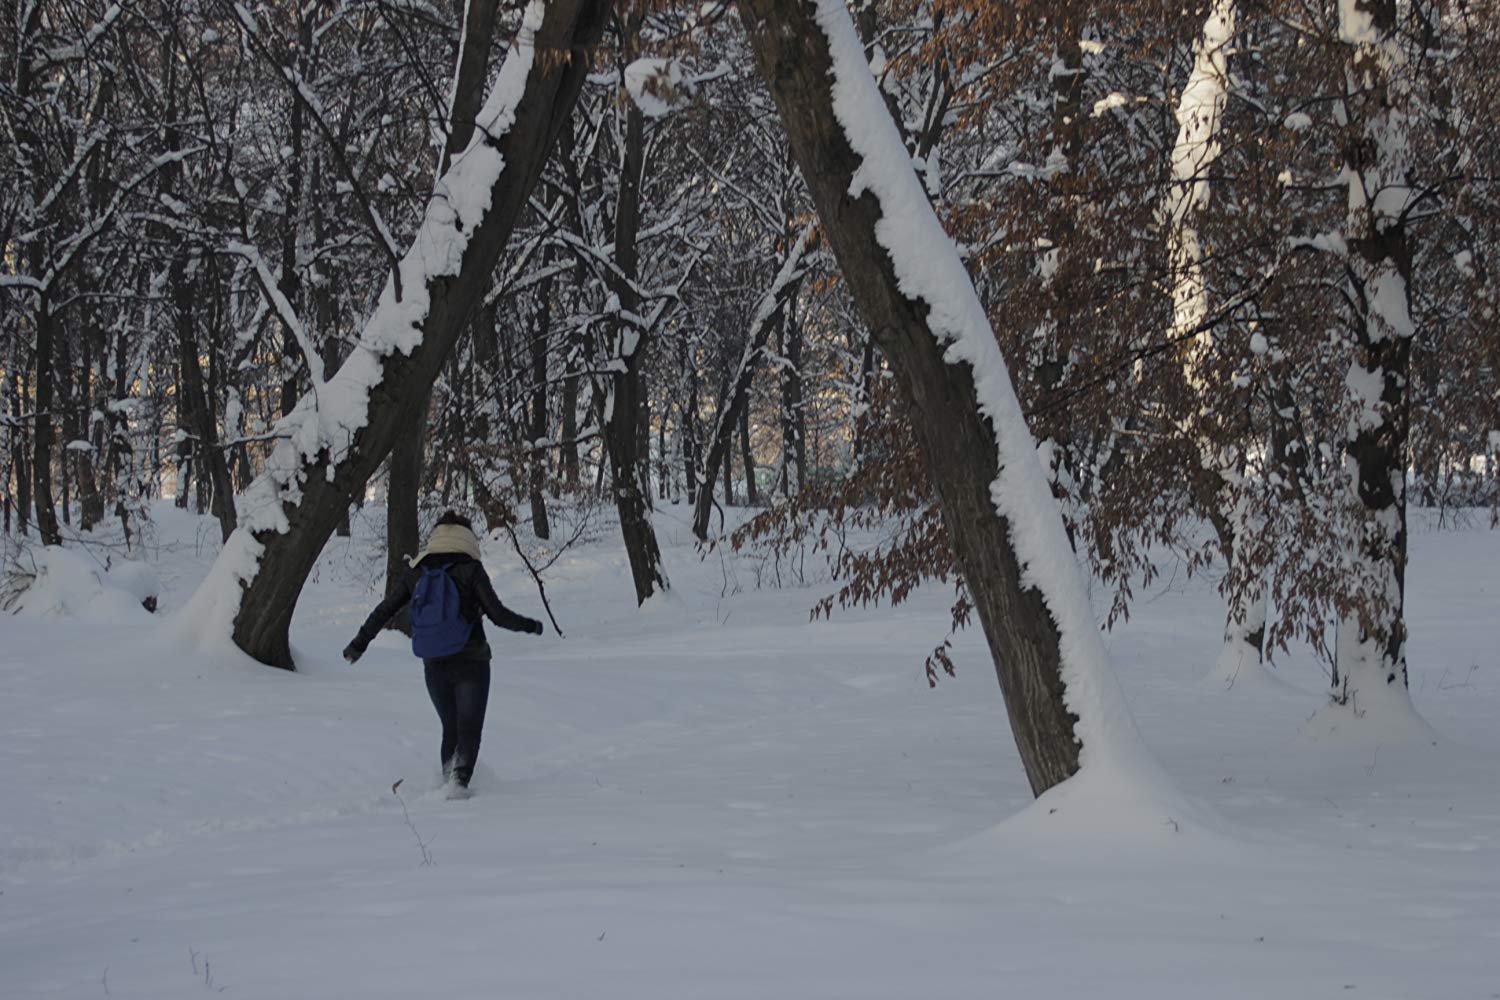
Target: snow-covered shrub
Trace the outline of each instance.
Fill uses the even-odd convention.
[[[104,622],[131,621],[154,609],[159,588],[155,572],[144,564],[120,560],[114,569],[103,566],[87,554],[54,546],[25,549],[8,563],[0,593],[0,606],[14,613],[36,617],[61,616]]]
[[[160,581],[155,570],[148,564],[132,560],[113,559],[106,569],[107,582],[132,595],[146,611],[155,612],[160,592]]]

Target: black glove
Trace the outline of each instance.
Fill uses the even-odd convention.
[[[343,651],[343,656],[346,661],[352,664],[356,662],[363,654],[364,650],[358,646],[356,642],[351,642]]]
[[[545,630],[543,623],[534,619],[529,621],[528,632],[535,635],[543,635]]]

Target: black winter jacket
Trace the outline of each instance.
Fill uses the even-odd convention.
[[[347,650],[362,656],[370,643],[391,618],[409,603],[423,568],[443,566],[454,582],[460,598],[460,615],[474,625],[469,642],[463,650],[447,659],[489,661],[491,652],[484,633],[482,618],[487,616],[496,626],[513,631],[541,634],[542,623],[511,611],[501,603],[482,564],[468,555],[460,553],[435,553],[427,556],[401,577],[390,593],[371,613]]]

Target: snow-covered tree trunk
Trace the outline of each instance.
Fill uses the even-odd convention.
[[[1409,423],[1408,387],[1411,346],[1416,329],[1411,310],[1413,253],[1407,215],[1416,201],[1409,177],[1414,166],[1409,131],[1411,77],[1398,33],[1397,0],[1338,0],[1338,35],[1347,52],[1345,74],[1348,89],[1349,129],[1343,176],[1348,194],[1346,275],[1356,353],[1345,379],[1353,408],[1345,443],[1345,465],[1358,529],[1349,544],[1350,582],[1360,590],[1338,622],[1332,694],[1335,701],[1362,715],[1373,709],[1410,715],[1405,653],[1404,586],[1407,543],[1405,485]]]
[[[1054,226],[1047,232],[1037,265],[1038,280],[1047,303],[1046,315],[1032,334],[1032,378],[1040,390],[1040,401],[1035,407],[1046,415],[1032,422],[1041,437],[1040,452],[1047,457],[1051,492],[1064,505],[1077,493],[1071,461],[1075,436],[1069,407],[1050,405],[1067,379],[1073,361],[1068,328],[1072,323],[1074,289],[1057,278],[1064,255],[1075,252],[1078,199],[1058,191],[1049,196],[1063,201],[1064,208],[1053,216]],[[1052,100],[1051,130],[1052,144],[1046,163],[1050,187],[1069,188],[1069,173],[1080,170],[1087,118],[1082,113],[1082,96],[1088,80],[1080,38],[1080,25],[1069,5],[1062,4],[1054,26],[1056,46],[1051,74]],[[1074,524],[1066,526],[1070,543],[1077,546]]]
[[[414,419],[400,431],[389,452],[386,505],[387,523],[386,592],[391,592],[408,568],[406,560],[420,550],[419,502],[428,406],[426,394],[414,409]],[[482,102],[497,5],[495,0],[458,0],[455,10],[464,25],[448,101],[448,137],[441,154],[440,173],[446,172],[471,141]],[[407,617],[404,611],[393,618],[387,627],[408,631]]]
[[[600,0],[533,0],[481,112],[474,138],[438,180],[413,244],[390,276],[359,341],[337,373],[325,383],[319,380],[277,427],[279,440],[262,473],[244,494],[241,524],[184,614],[188,627],[230,630],[239,648],[265,663],[292,669],[288,630],[298,594],[323,546],[342,516],[353,488],[373,473],[403,429],[409,427],[468,316],[487,285],[499,255],[583,84],[587,60],[578,56],[599,39],[609,5]]]
[[[649,328],[641,314],[640,294],[635,284],[638,276],[641,183],[645,162],[644,115],[633,102],[625,112],[625,126],[621,139],[624,147],[615,222],[615,271],[611,276],[611,290],[617,307],[613,320],[616,349],[610,381],[608,414],[603,430],[613,476],[613,491],[638,603],[669,587],[651,519],[649,429],[643,426],[643,412],[649,404],[644,382],[643,364]],[[624,59],[632,58],[634,41],[642,15],[637,11],[626,16]]]
[[[1205,409],[1213,407],[1209,397],[1220,390],[1204,383],[1199,367],[1214,347],[1212,331],[1202,328],[1209,314],[1210,294],[1203,273],[1204,252],[1197,225],[1208,206],[1210,191],[1209,175],[1221,149],[1220,131],[1229,89],[1229,48],[1236,32],[1238,0],[1214,0],[1194,50],[1194,64],[1174,111],[1179,130],[1171,154],[1172,181],[1165,207],[1173,294],[1173,341],[1190,340],[1186,350],[1185,377],[1202,398]],[[1268,599],[1263,579],[1242,580],[1246,570],[1240,564],[1247,534],[1253,529],[1243,483],[1242,450],[1199,438],[1198,449],[1211,488],[1204,499],[1217,530],[1229,577],[1225,591],[1227,602],[1224,642],[1212,676],[1229,683],[1262,666]]]
[[[1268,599],[1266,582],[1262,573],[1255,571],[1245,578],[1243,547],[1247,547],[1251,532],[1255,529],[1248,502],[1242,491],[1238,499],[1234,499],[1230,482],[1219,476],[1213,476],[1217,486],[1216,496],[1209,502],[1218,506],[1212,517],[1229,571],[1224,588],[1227,606],[1222,646],[1211,677],[1229,686],[1254,676],[1264,668],[1264,653],[1267,625]]]
[[[1231,592],[1222,645],[1213,676],[1230,686],[1242,678],[1255,675],[1249,672],[1264,668],[1264,650],[1266,633],[1268,604],[1265,586],[1258,580],[1250,583],[1243,593]]]
[[[944,520],[990,647],[1014,734],[1032,789],[1038,795],[1088,767],[1150,770],[1105,654],[1072,552],[993,331],[961,261],[934,213],[869,69],[844,0],[742,0],[740,7],[760,73],[774,97],[795,155],[854,299],[911,402],[925,464],[939,495]]]
[[[1208,292],[1202,275],[1203,252],[1197,228],[1198,218],[1207,207],[1210,191],[1208,174],[1220,151],[1219,133],[1228,91],[1228,48],[1235,31],[1237,0],[1215,0],[1195,48],[1194,65],[1175,110],[1178,132],[1171,155],[1172,183],[1166,205],[1173,286],[1174,328],[1179,335],[1191,335],[1208,315]],[[1212,346],[1209,333],[1198,334],[1198,348]]]

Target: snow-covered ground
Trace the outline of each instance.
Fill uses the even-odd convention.
[[[1277,680],[1210,684],[1222,614],[1210,581],[1168,574],[1106,643],[1147,743],[1202,815],[1147,824],[1104,808],[1059,828],[1032,806],[980,636],[960,638],[959,677],[928,691],[920,664],[946,626],[946,593],[935,587],[900,609],[868,609],[810,625],[806,610],[825,590],[754,590],[754,566],[697,560],[682,508],[658,515],[674,592],[637,612],[622,554],[611,533],[565,556],[549,574],[548,591],[567,639],[498,634],[489,721],[473,800],[446,802],[436,791],[437,726],[417,666],[398,636],[381,638],[353,668],[338,655],[375,599],[383,568],[372,522],[330,545],[300,606],[292,637],[305,669],[295,675],[180,646],[161,619],[105,600],[65,617],[0,617],[0,997],[174,998],[217,992],[253,998],[1115,998],[1372,998],[1490,1000],[1500,992],[1500,533],[1416,530],[1409,576],[1412,692],[1434,740],[1397,744],[1359,729],[1313,739],[1301,727],[1321,704],[1322,674],[1305,651],[1283,659]],[[213,524],[163,507],[153,545],[163,616],[181,608],[217,547]],[[502,543],[489,544],[486,557],[506,603],[540,618],[535,589]]]

